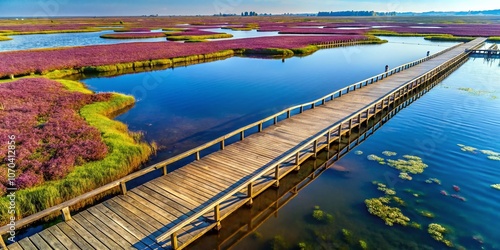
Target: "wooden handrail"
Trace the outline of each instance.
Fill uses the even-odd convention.
[[[109,191],[117,187],[126,188],[125,183],[129,181],[137,178],[153,171],[163,168],[166,175],[166,167],[169,165],[178,161],[194,155],[208,148],[220,143],[225,143],[225,140],[249,129],[257,126],[261,127],[263,123],[278,119],[279,116],[290,113],[297,109],[303,110],[309,106],[315,105],[319,102],[325,103],[336,98],[336,94],[340,93],[340,95],[350,92],[368,85],[393,74],[397,73],[431,59],[463,44],[461,43],[430,56],[404,64],[392,69],[390,72],[385,72],[370,78],[358,82],[331,93],[314,101],[291,107],[268,117],[241,128],[195,148],[150,166],[137,171],[128,175],[91,191],[78,196],[74,198],[29,216],[16,221],[16,227],[20,228],[40,220],[58,211],[67,211],[68,208],[85,200]],[[0,228],[0,235],[6,234],[10,229],[8,225],[5,225]],[[214,209],[208,206],[208,210]],[[299,148],[301,151],[305,146]],[[122,190],[123,194],[127,191]],[[318,139],[322,136],[319,136],[315,139]],[[291,158],[287,156],[285,159]],[[231,197],[227,195],[223,197]]]

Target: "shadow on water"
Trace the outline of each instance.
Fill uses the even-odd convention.
[[[337,179],[350,178],[345,175],[350,171],[342,166],[335,165],[336,162],[367,139],[398,113],[442,81],[450,72],[445,74],[439,79],[433,82],[420,86],[414,94],[407,97],[388,107],[387,109],[371,118],[366,122],[354,128],[351,133],[348,133],[338,141],[333,143],[328,150],[322,150],[315,159],[311,158],[302,163],[299,171],[288,175],[281,180],[279,188],[269,188],[255,198],[252,207],[245,206],[239,209],[222,221],[222,228],[219,232],[211,231],[187,247],[187,249],[230,249],[237,245],[244,239],[248,237],[261,237],[256,230],[270,218],[279,216],[279,210],[285,206],[297,196],[299,192],[305,188],[325,172],[330,169],[337,171]],[[363,210],[365,205],[359,205],[364,207],[355,209]]]

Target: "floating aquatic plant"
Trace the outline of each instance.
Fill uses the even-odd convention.
[[[500,190],[500,184],[495,184],[491,185],[491,187],[495,189]]]
[[[393,196],[391,197],[393,201],[394,201],[398,204],[402,206],[406,206],[406,203],[400,198],[396,196]]]
[[[500,161],[500,156],[490,156],[492,155],[488,156],[488,159],[498,161]]]
[[[399,179],[400,178],[404,180],[410,180],[411,182],[412,178],[409,174],[405,172],[401,172],[399,175]]]
[[[500,153],[490,150],[480,150],[480,152],[486,155],[491,156],[500,156]]]
[[[385,162],[384,158],[377,156],[373,154],[372,154],[368,156],[367,159],[372,161],[376,161],[380,164],[385,164]]]
[[[377,189],[383,192],[387,195],[395,195],[396,193],[393,189],[387,188],[387,186],[386,185],[381,183],[377,183],[378,188]]]
[[[444,234],[448,233],[447,232],[446,228],[439,224],[435,223],[431,223],[428,227],[428,232],[431,236],[431,237],[437,241],[442,242],[447,246],[449,247],[453,247],[453,245],[451,241],[444,239]]]
[[[362,155],[363,153],[363,151],[358,150],[354,152],[356,153],[354,154],[358,155]]]
[[[369,213],[378,217],[384,220],[385,224],[389,226],[393,226],[395,224],[399,224],[406,227],[410,219],[403,214],[400,209],[396,207],[392,207],[388,205],[390,203],[390,199],[386,197],[381,197],[377,198],[367,199],[365,201]]]
[[[417,229],[421,229],[421,225],[420,224],[415,222],[411,222],[410,225],[412,227]]]
[[[457,146],[459,146],[461,150],[462,151],[466,152],[470,152],[475,153],[477,149],[478,148],[470,147],[472,146],[468,146],[461,144],[457,144]]]
[[[425,181],[425,182],[430,184],[435,183],[439,185],[441,185],[441,181],[439,179],[435,178],[430,178]]]
[[[420,214],[425,217],[430,218],[434,218],[435,216],[434,214],[428,211],[422,210],[418,212],[420,213]]]
[[[408,172],[414,174],[418,174],[423,173],[424,169],[428,167],[428,165],[424,163],[420,157],[408,155],[405,155],[402,157],[406,159],[402,159],[394,160],[389,159],[388,161],[388,165],[399,170],[403,172]]]
[[[392,156],[394,156],[398,154],[396,152],[388,151],[383,151],[382,154],[389,157]]]
[[[364,241],[363,240],[359,240],[359,244],[361,249],[365,250],[368,249],[367,243]]]

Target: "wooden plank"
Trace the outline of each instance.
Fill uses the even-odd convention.
[[[80,224],[73,220],[72,220],[65,223],[67,225],[71,228],[80,236],[92,246],[97,249],[113,249],[104,244],[92,234],[81,226]],[[114,244],[111,244],[111,247],[115,247],[116,243],[112,243]],[[86,228],[90,227],[92,226],[86,226],[88,227]]]
[[[110,219],[97,208],[99,207],[94,206],[86,210],[101,222],[98,224],[106,225],[110,230],[119,235],[125,240],[124,245],[126,242],[135,248],[146,249],[150,249],[145,243],[141,241],[141,238],[135,235],[131,229],[133,228],[128,228],[129,224],[118,223]]]
[[[86,240],[85,242],[85,238],[81,236],[69,226],[66,223],[62,222],[64,223],[59,223],[55,226],[58,228],[78,246],[78,248],[83,249],[96,249],[90,245]],[[41,247],[41,249],[46,249],[46,247]],[[32,240],[34,239],[30,239],[36,244],[34,245],[38,245]]]
[[[161,234],[158,232],[158,228],[162,226],[160,223],[158,227],[153,226],[152,223],[158,223],[157,221],[153,221],[149,216],[141,216],[136,214],[112,200],[103,203],[103,205],[111,211],[130,223],[139,226],[153,237],[156,237]]]
[[[87,220],[86,224],[91,224],[95,226],[102,234],[109,238],[109,240],[113,241],[122,248],[126,249],[130,247],[130,243],[124,238],[125,236],[120,234],[116,232],[116,228],[110,228],[115,226],[113,225],[107,225],[103,223],[96,217],[87,210],[81,212],[77,215],[83,217],[81,218]],[[83,220],[79,220],[82,221],[83,223]]]
[[[38,234],[49,244],[51,248],[64,250],[62,249],[67,249],[65,246],[60,243],[58,239],[47,230],[44,230],[39,233]]]
[[[107,247],[107,248],[112,249],[124,249],[111,238],[102,232],[97,228],[92,223],[88,221],[87,221],[80,213],[74,216],[73,215],[73,220],[67,222],[68,225],[72,227],[76,231],[77,228],[72,226],[74,225],[69,223],[70,222],[75,222],[78,224],[91,235],[95,237],[99,242]]]
[[[71,249],[79,249],[81,248],[77,245],[67,236],[56,226],[54,227],[49,227],[47,230],[53,234],[66,248]]]
[[[51,247],[41,238],[39,234],[35,234],[29,237],[29,238],[33,244],[38,248],[36,249],[51,249]],[[64,223],[59,223],[62,224]]]
[[[23,248],[21,249],[28,250],[37,250],[37,247],[28,239],[30,238],[25,238],[18,241],[19,245]]]
[[[143,186],[135,189],[131,191],[133,193],[145,198],[154,203],[157,204],[162,207],[169,210],[175,210],[179,212],[184,216],[191,213],[191,210],[171,200],[166,200],[165,197],[155,191]]]
[[[20,246],[18,242],[15,242],[15,243],[8,245],[8,249],[11,250],[22,250],[24,249]]]

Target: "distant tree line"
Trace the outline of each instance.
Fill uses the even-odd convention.
[[[243,12],[242,11],[241,16],[258,16],[258,14],[256,12],[252,11],[248,12],[247,10],[247,12]]]
[[[320,12],[319,11],[318,16],[374,16],[377,14],[373,11],[334,11],[336,12],[333,11],[329,12]]]

